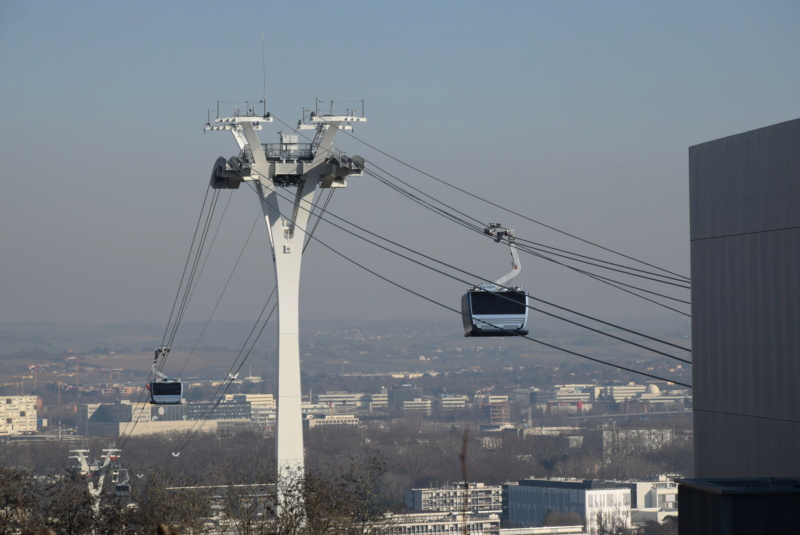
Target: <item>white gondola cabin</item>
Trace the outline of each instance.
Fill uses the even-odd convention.
[[[471,288],[463,295],[461,304],[462,318],[465,336],[516,336],[528,334],[527,324],[528,320],[528,294],[518,287],[508,287],[507,284],[520,273],[521,265],[516,248],[513,229],[505,229],[497,223],[492,223],[483,231],[497,242],[507,238],[512,258],[512,270],[492,284],[485,284]]]
[[[469,290],[462,298],[462,317],[465,336],[511,336],[528,334],[527,324],[528,318],[528,298],[527,293],[520,289],[508,289],[498,288],[494,285],[484,285]]]
[[[169,377],[163,373],[158,369],[157,364],[159,357],[166,358],[170,351],[169,347],[164,346],[155,350],[155,354],[152,366],[152,372],[155,377],[148,385],[151,403],[156,404],[178,404],[182,403],[183,395],[183,382],[179,379]]]
[[[183,397],[183,382],[176,380],[158,380],[150,382],[149,386],[151,401],[154,404],[181,404]]]

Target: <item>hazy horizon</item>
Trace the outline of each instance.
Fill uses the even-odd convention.
[[[688,150],[690,145],[796,118],[800,109],[797,23],[800,6],[790,2],[567,3],[553,2],[346,4],[308,3],[279,6],[247,1],[230,12],[192,3],[7,2],[0,6],[0,103],[5,127],[0,135],[5,191],[0,198],[1,322],[165,323],[168,319],[215,158],[238,152],[230,133],[202,133],[202,127],[217,102],[256,102],[263,93],[262,33],[266,51],[267,108],[278,120],[260,133],[261,142],[275,142],[317,98],[365,102],[368,122],[337,136],[335,146],[368,159],[368,168],[391,174],[484,223],[499,222],[515,230],[518,238],[631,264],[480,201],[399,164],[398,160],[524,216],[684,275],[689,275]],[[509,250],[431,214],[368,177],[354,178],[332,198],[329,213],[490,281],[509,271]],[[274,285],[267,234],[256,195],[244,186],[219,198],[226,215],[184,321],[205,322],[243,249],[242,259],[213,318],[225,322],[256,318]],[[457,322],[456,314],[392,286],[312,241],[304,259],[300,309],[303,320],[338,318],[360,321],[426,318]],[[542,299],[601,318],[663,315],[671,312],[525,254],[516,283]],[[321,242],[408,288],[456,309],[466,285],[412,265],[323,223],[315,234]]]

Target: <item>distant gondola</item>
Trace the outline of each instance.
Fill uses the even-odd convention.
[[[176,380],[158,380],[151,381],[149,386],[151,401],[154,404],[181,404],[183,397],[183,383]]]
[[[465,336],[486,336],[523,335],[528,334],[527,326],[528,314],[528,298],[527,293],[520,289],[509,289],[499,288],[494,285],[483,285],[469,290],[462,298],[462,317]]]
[[[155,350],[155,354],[152,366],[152,372],[156,378],[149,383],[148,388],[150,392],[150,399],[152,404],[178,404],[182,403],[183,395],[183,384],[180,379],[170,378],[157,369],[157,362],[160,356],[166,357],[170,351],[170,347],[161,347]]]

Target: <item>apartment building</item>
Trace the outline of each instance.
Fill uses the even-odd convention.
[[[0,435],[15,435],[33,433],[37,432],[37,413],[36,408],[37,396],[7,396],[0,399]]]
[[[414,511],[487,512],[495,512],[499,513],[502,509],[502,487],[498,485],[492,485],[488,486],[481,482],[470,483],[468,488],[464,482],[458,482],[438,488],[424,488],[406,489],[405,494],[405,505]]]

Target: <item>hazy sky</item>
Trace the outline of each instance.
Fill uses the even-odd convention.
[[[292,126],[316,98],[366,102],[367,123],[356,127],[355,136],[402,161],[529,217],[681,273],[689,275],[688,146],[800,116],[800,3],[795,1],[439,2],[50,2],[6,0],[0,4],[0,156],[3,184],[0,199],[0,321],[118,322],[167,321],[215,158],[238,152],[230,133],[202,133],[208,110],[217,103],[259,100],[263,90],[262,33],[265,39],[268,110]],[[329,211],[464,269],[494,279],[509,271],[509,250],[428,213],[367,176],[334,195]],[[304,260],[301,314],[309,318],[451,318],[457,327],[459,317],[393,287],[312,243]],[[661,310],[525,255],[522,272],[515,282],[543,298],[596,315],[663,314]],[[335,145],[370,161],[471,216],[515,228],[519,237],[593,255],[599,253],[546,229],[462,195],[400,165],[342,133]],[[206,320],[261,209],[254,192],[246,188],[235,191],[186,318]],[[321,240],[359,262],[437,300],[456,306],[466,285],[408,265],[323,223],[317,232]],[[218,319],[249,319],[258,314],[274,284],[266,227],[259,223],[216,313]],[[260,133],[263,142],[277,141],[278,122]]]

